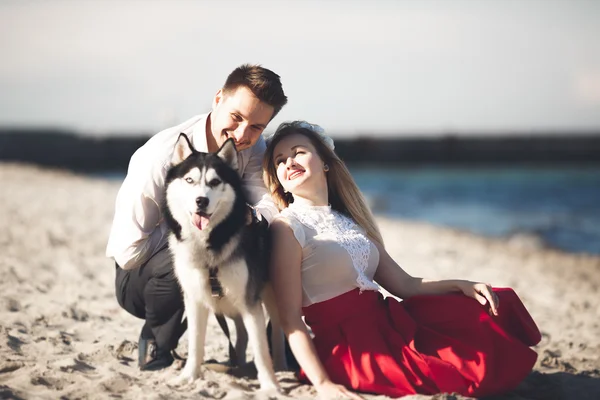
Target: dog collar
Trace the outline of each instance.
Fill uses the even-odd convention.
[[[211,288],[211,294],[213,298],[220,298],[224,297],[223,288],[219,280],[217,275],[218,273],[218,267],[213,267],[215,268],[209,268],[209,281]]]

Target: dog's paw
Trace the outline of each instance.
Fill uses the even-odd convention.
[[[277,383],[271,382],[265,382],[261,383],[259,391],[265,398],[270,397],[275,397],[279,395],[285,394],[283,390],[281,389]]]
[[[195,369],[185,367],[181,373],[177,376],[169,381],[169,386],[180,386],[189,384],[193,383],[197,379],[202,379],[202,374],[199,368]]]

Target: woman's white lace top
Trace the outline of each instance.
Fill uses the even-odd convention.
[[[327,300],[356,288],[363,290],[378,290],[379,288],[373,279],[379,260],[378,250],[362,229],[351,219],[327,206],[313,206],[297,205],[293,203],[276,217],[285,220],[292,229],[295,236],[302,248],[302,263],[301,267],[303,292],[303,307],[316,303]]]

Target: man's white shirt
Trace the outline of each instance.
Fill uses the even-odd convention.
[[[170,167],[173,150],[180,133],[185,133],[196,150],[207,153],[206,126],[208,114],[203,114],[192,118],[182,124],[159,132],[135,152],[130,161],[126,177],[118,193],[115,206],[115,214],[106,252],[106,257],[112,257],[122,269],[133,269],[142,265],[154,254],[167,245],[168,230],[161,211],[164,198],[164,185],[167,171]],[[267,146],[262,135],[255,145],[238,153],[238,171],[242,179],[244,189],[250,203],[269,221],[278,213],[278,209],[267,192],[262,179],[262,159]]]

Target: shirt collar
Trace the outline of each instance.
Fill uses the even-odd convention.
[[[208,113],[199,121],[194,126],[192,133],[192,144],[197,151],[206,153],[208,152],[208,148],[206,136],[207,134],[206,125],[210,115],[210,113]]]

